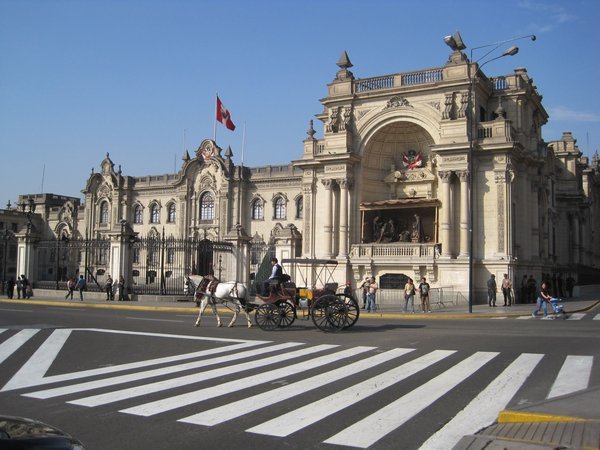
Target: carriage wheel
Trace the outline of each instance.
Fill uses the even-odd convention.
[[[279,308],[272,304],[266,303],[261,305],[256,309],[255,316],[255,321],[258,326],[263,330],[268,331],[276,329],[280,324],[282,316]]]
[[[325,332],[334,332],[342,330],[346,325],[347,321],[347,317],[340,306],[342,304],[335,295],[324,295],[315,301],[311,310],[312,320],[316,327]]]
[[[279,325],[280,328],[286,328],[292,325],[296,318],[296,310],[290,301],[279,301],[275,304],[279,307],[281,318]]]
[[[360,313],[360,309],[357,301],[353,297],[342,294],[337,294],[338,299],[343,302],[347,317],[347,323],[345,328],[349,328],[353,326],[357,321],[359,317]]]

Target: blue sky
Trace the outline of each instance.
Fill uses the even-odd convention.
[[[240,164],[243,128],[246,122],[245,165],[285,164],[300,157],[309,121],[323,109],[318,100],[326,96],[326,85],[334,78],[340,53],[347,50],[356,77],[361,78],[443,66],[450,52],[442,37],[459,30],[467,46],[473,47],[532,33],[539,39],[518,41],[519,54],[489,63],[484,70],[489,75],[504,75],[525,66],[542,96],[551,120],[542,130],[545,141],[559,139],[563,131],[572,131],[583,153],[590,156],[600,148],[600,55],[597,32],[600,22],[600,2],[594,0],[546,1],[390,1],[320,0],[286,1],[97,0],[0,0],[0,151],[3,158],[0,179],[0,208],[21,194],[48,192],[79,197],[92,168],[97,171],[107,151],[126,176],[157,175],[179,171],[184,145],[192,154],[202,140],[213,136],[216,91],[230,111],[237,128],[233,133],[218,124],[216,141],[224,149],[230,144],[236,163]],[[316,120],[317,137],[322,136],[322,125]]]

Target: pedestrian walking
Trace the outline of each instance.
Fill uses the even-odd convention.
[[[113,282],[111,275],[108,275],[108,276],[105,283],[105,290],[107,297],[106,296],[106,301],[114,301]]]
[[[126,291],[126,287],[125,280],[123,276],[120,276],[118,282],[118,300],[121,301],[127,301],[128,299],[128,295]]]
[[[418,290],[420,295],[422,312],[427,313],[425,312],[431,313],[430,300],[430,296],[429,294],[430,290],[430,286],[427,282],[425,277],[422,277],[421,282],[418,287]]]
[[[375,277],[371,277],[368,287],[367,302],[367,312],[376,312],[376,293],[378,289],[378,285],[377,285]]]
[[[22,294],[22,298],[24,299],[28,299],[32,297],[33,293],[32,288],[29,281],[25,275],[21,275],[21,279],[22,289],[21,287]]]
[[[543,282],[539,291],[536,306],[532,314],[532,317],[536,317],[540,309],[544,310],[543,311],[543,318],[547,318],[547,304],[552,297],[550,294],[550,286],[548,282]]]
[[[502,281],[501,287],[504,300],[504,305],[502,306],[511,306],[512,288],[512,283],[508,276],[508,274],[504,274],[504,277]]]
[[[492,274],[488,280],[487,283],[487,289],[488,303],[489,307],[496,307],[496,298],[497,286],[495,278],[495,275]]]
[[[362,293],[362,298],[363,304],[362,309],[365,310],[367,305],[368,286],[369,286],[370,281],[370,277],[365,277],[365,279],[361,285]]]
[[[405,296],[404,294],[405,303],[403,311],[408,313],[408,305],[410,302],[412,313],[415,313],[414,306],[415,286],[413,280],[409,277],[407,281],[404,288]]]
[[[65,297],[65,299],[69,299],[69,297],[72,301],[76,284],[75,279],[72,277],[70,277],[67,282],[67,293]]]
[[[86,288],[86,281],[83,275],[80,275],[76,285],[76,288],[79,292],[80,297],[80,301],[83,301],[84,299],[83,293]]]
[[[11,277],[7,282],[6,284],[7,288],[7,295],[9,299],[12,299],[14,295],[15,282],[13,278]]]
[[[17,295],[17,299],[21,299],[22,289],[23,286],[21,278],[18,276],[17,275],[16,282],[16,287]]]

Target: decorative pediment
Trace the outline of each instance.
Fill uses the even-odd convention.
[[[387,103],[385,109],[392,108],[408,107],[412,108],[413,107],[406,98],[405,98],[401,96],[393,96]]]
[[[209,139],[205,139],[200,145],[196,151],[196,158],[206,161],[210,160],[216,157],[221,157],[221,151],[220,147],[218,147],[214,141]]]
[[[98,188],[97,193],[98,198],[110,198],[111,196],[112,190],[112,186],[105,182]]]

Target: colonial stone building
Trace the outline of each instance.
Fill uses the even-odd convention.
[[[580,152],[570,132],[549,144],[542,139],[542,126],[549,120],[539,92],[525,68],[507,75],[489,77],[460,51],[453,52],[443,66],[419,71],[357,79],[350,70],[352,65],[345,51],[338,62],[339,70],[328,85],[322,111],[316,115],[323,128],[320,139],[311,120],[302,149],[287,166],[244,167],[234,164],[232,149],[221,149],[216,141],[204,140],[192,155],[185,153],[178,173],[140,177],[123,174],[108,155],[85,183],[83,203],[67,198],[61,206],[43,207],[48,198],[33,197],[44,211],[42,228],[19,234],[21,245],[35,247],[37,240],[64,236],[63,240],[108,239],[105,255],[88,266],[80,252],[72,266],[49,272],[57,278],[85,270],[91,276],[125,274],[132,286],[160,282],[161,276],[179,279],[188,273],[219,269],[220,277],[248,281],[259,268],[265,249],[281,258],[315,258],[336,260],[336,281],[352,280],[357,284],[367,275],[375,275],[384,289],[401,286],[406,277],[426,277],[432,285],[467,294],[471,261],[476,289],[483,291],[491,273],[500,279],[505,272],[517,283],[524,274],[560,273],[583,277],[597,272],[600,264],[600,160],[596,154],[591,163]],[[177,254],[188,250],[165,250],[161,273],[144,274],[144,259],[135,248],[139,239],[148,236],[164,240],[172,237],[201,244],[229,242],[230,256],[217,262],[212,256],[202,264],[203,254],[212,246],[178,259]],[[47,269],[38,259],[49,257],[36,252],[38,261],[20,262],[20,270],[39,280],[49,278]],[[145,248],[145,263],[158,257]],[[165,276],[164,261],[172,265]]]

